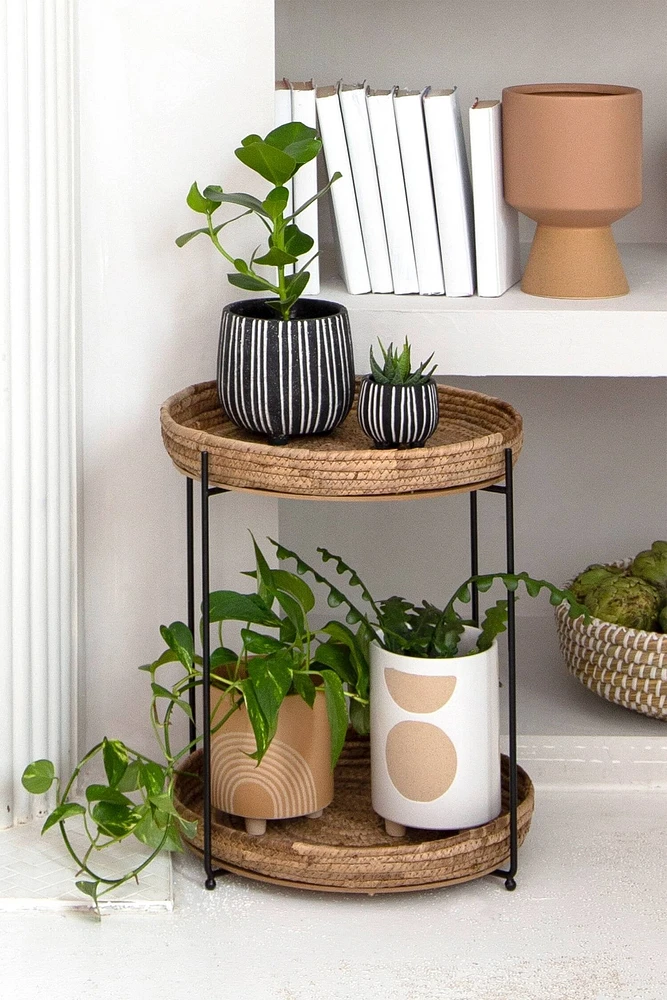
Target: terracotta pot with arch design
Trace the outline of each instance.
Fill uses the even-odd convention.
[[[475,827],[491,821],[501,813],[501,781],[499,735],[499,684],[497,643],[485,652],[451,658],[430,659],[402,656],[373,645],[371,654],[371,780],[373,809],[384,819],[388,834],[402,837],[406,827],[447,830]],[[473,648],[479,631],[467,626],[460,647],[462,653]]]
[[[256,751],[255,737],[244,705],[233,713],[218,732],[213,735],[211,746],[211,799],[213,807],[223,812],[245,818],[246,832],[258,836],[265,832],[267,820],[286,819],[308,815],[314,818],[333,800],[334,787],[331,766],[331,734],[324,692],[318,690],[312,710],[297,694],[287,696],[280,707],[275,737],[259,765],[249,755]],[[228,696],[216,706],[218,692],[212,689],[212,726],[226,714],[231,706]]]

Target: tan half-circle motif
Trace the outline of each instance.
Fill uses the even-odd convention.
[[[438,676],[416,675],[396,670],[392,668],[384,668],[385,681],[389,692],[394,702],[405,711],[417,714],[426,714],[434,712],[443,707],[450,699],[455,689],[457,678],[453,676]]]
[[[259,766],[247,755],[256,751],[254,735],[230,732],[218,735],[213,739],[211,749],[211,792],[213,805],[222,811],[249,818],[274,819],[305,815],[318,809],[315,781],[306,761],[298,752],[283,742],[275,738]]]
[[[457,754],[452,741],[441,729],[429,723],[413,721],[406,721],[397,724],[389,731],[386,744],[386,760],[389,776],[397,791],[406,798],[414,801],[429,802],[441,797],[453,783],[457,769]]]

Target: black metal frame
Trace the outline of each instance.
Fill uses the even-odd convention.
[[[518,797],[517,765],[515,593],[508,589],[508,665],[510,862],[508,870],[498,869],[492,874],[505,879],[505,888],[510,891],[516,888],[515,878],[518,866],[518,826],[517,819]],[[210,563],[209,540],[209,502],[211,497],[230,491],[223,488],[209,486],[208,452],[201,452],[200,498],[202,617],[202,671],[203,675],[202,712],[204,721],[210,718],[210,654],[209,583]],[[504,454],[505,466],[505,482],[470,491],[470,532],[471,576],[479,573],[479,550],[477,494],[481,491],[505,496],[506,554],[507,573],[514,573],[514,498],[512,449],[506,449]],[[210,725],[203,725],[204,866],[206,875],[205,887],[210,890],[215,889],[217,877],[226,873],[225,868],[212,868],[211,838]],[[188,626],[195,635],[194,506],[193,479],[188,477],[186,484]],[[190,703],[192,714],[189,737],[192,742],[196,735],[196,717],[195,690],[190,690]],[[476,624],[479,619],[479,598],[477,587],[472,588],[472,617]]]

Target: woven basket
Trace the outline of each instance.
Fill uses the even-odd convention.
[[[212,852],[216,861],[226,869],[252,878],[304,888],[331,891],[375,893],[416,890],[465,881],[488,874],[506,863],[509,856],[508,761],[503,757],[503,813],[493,821],[478,828],[445,834],[436,831],[408,830],[405,837],[397,840],[386,835],[383,821],[371,810],[369,741],[355,737],[348,739],[336,769],[334,801],[316,821],[305,818],[270,822],[263,837],[253,837],[246,834],[242,821],[217,812],[212,823]],[[199,820],[197,836],[189,843],[198,854],[203,848],[201,775],[202,755],[199,750],[184,763],[184,772],[177,779],[175,797],[178,810],[186,819]],[[529,777],[519,768],[519,797],[518,820],[519,842],[523,842],[529,828],[534,806],[534,791]]]
[[[200,452],[209,452],[209,482],[214,485],[233,489],[267,491],[289,495],[336,498],[391,495],[443,490],[497,481],[504,477],[504,449],[513,448],[515,462],[522,447],[522,419],[508,403],[483,394],[446,386],[438,386],[440,421],[434,434],[423,448],[374,450],[358,425],[355,402],[346,420],[328,436],[297,438],[285,446],[271,446],[261,437],[235,427],[220,408],[215,382],[206,382],[181,390],[163,404],[160,415],[164,445],[178,469],[192,478],[200,478]]]
[[[567,606],[564,602],[556,608],[556,617],[560,646],[569,671],[590,690],[609,701],[631,710],[663,720],[667,719],[667,634],[627,628],[593,618],[587,625],[583,617],[573,619],[568,616]],[[632,560],[617,561],[615,565],[627,567]]]

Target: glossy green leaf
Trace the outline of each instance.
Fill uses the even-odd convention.
[[[92,898],[97,905],[99,887],[101,883],[97,881],[80,880],[75,882],[75,885],[78,890],[84,894]]]
[[[246,146],[251,145],[257,142],[263,142],[262,137],[256,134],[250,134],[241,140],[242,146]]]
[[[337,674],[330,670],[323,670],[321,674],[325,690],[327,710],[331,732],[331,766],[333,771],[341,752],[346,738],[348,720],[347,705],[341,681]]]
[[[197,236],[201,234],[210,235],[207,227],[188,232],[176,238],[175,243],[179,248],[184,246]]]
[[[115,838],[122,838],[134,830],[141,818],[139,810],[135,808],[103,801],[99,801],[91,811],[91,816],[100,829],[109,836]]]
[[[151,811],[147,810],[141,817],[139,821],[132,831],[133,835],[142,843],[154,850],[160,847],[165,850],[181,850],[180,838],[170,824],[161,828],[155,822]]]
[[[118,791],[125,793],[135,791],[139,787],[140,773],[140,765],[139,761],[135,760],[130,762],[123,776],[117,785]]]
[[[53,763],[45,758],[31,762],[24,770],[21,781],[24,788],[32,794],[43,794],[49,790],[55,779],[55,769]]]
[[[284,152],[293,158],[299,166],[316,158],[322,147],[321,140],[316,138],[303,141],[294,142],[285,147]]]
[[[275,595],[275,587],[273,577],[273,573],[255,539],[254,535],[250,532],[252,541],[255,560],[255,578],[257,582],[257,593],[260,599],[270,610],[273,606]]]
[[[308,271],[303,271],[298,274],[286,277],[287,299],[291,302],[296,301],[304,291],[309,281],[310,275]]]
[[[195,838],[198,826],[198,822],[188,820],[179,815],[178,817],[178,821],[186,837],[191,840]]]
[[[278,603],[289,620],[295,627],[297,636],[305,636],[308,632],[308,628],[306,616],[300,603],[289,594],[283,591],[278,591],[276,597]]]
[[[205,189],[204,194],[209,200],[217,204],[232,204],[246,209],[268,219],[269,217],[260,200],[254,196],[244,193],[223,193],[222,189],[217,186],[210,186]]]
[[[211,593],[209,605],[211,622],[231,620],[260,625],[278,627],[280,626],[280,619],[257,594],[244,595],[233,591],[216,591]]]
[[[160,632],[162,637],[168,647],[175,653],[178,660],[190,671],[193,663],[194,649],[194,642],[192,634],[187,625],[180,621],[176,621],[167,626],[160,626]]]
[[[88,802],[102,801],[109,802],[121,805],[133,806],[133,802],[129,798],[116,788],[99,784],[91,784],[86,789],[86,798]]]
[[[331,641],[318,646],[313,657],[314,665],[320,664],[333,670],[340,677],[343,682],[356,685],[356,670],[353,665],[350,650],[345,646]]]
[[[109,785],[115,787],[122,778],[127,768],[129,760],[127,749],[121,741],[105,739],[103,742],[103,759],[105,771]]]
[[[238,682],[238,687],[241,692],[250,723],[253,729],[257,750],[252,756],[259,762],[265,754],[270,742],[270,736],[268,723],[259,705],[252,680],[248,677]]]
[[[279,709],[292,684],[292,677],[291,660],[289,654],[281,650],[266,657],[257,657],[248,661],[248,673],[253,685],[256,698],[268,727],[268,732],[271,738],[275,731]]]
[[[228,282],[237,287],[250,291],[273,291],[273,288],[269,281],[253,276],[234,273],[229,273],[227,276]]]
[[[283,186],[278,186],[271,190],[262,203],[265,210],[273,221],[281,217],[289,201],[289,190]]]
[[[241,146],[235,150],[235,154],[240,161],[276,186],[283,186],[293,175],[297,166],[295,159],[273,145],[264,141],[260,141],[247,146]]]
[[[74,816],[85,815],[86,811],[84,807],[78,803],[72,802],[66,802],[56,807],[48,816],[42,828],[41,833],[43,834],[56,824]]]
[[[291,145],[314,140],[317,140],[317,131],[301,122],[291,122],[278,126],[268,133],[264,141],[269,144],[279,149],[284,150]]]
[[[314,244],[313,238],[299,229],[297,225],[292,224],[285,227],[284,235],[285,245],[285,249],[296,258],[309,252],[312,248]]]
[[[190,189],[186,200],[189,207],[194,211],[201,214],[209,214],[217,209],[218,204],[200,193],[196,182],[194,182]]]
[[[295,673],[293,676],[293,685],[298,695],[312,708],[314,704],[316,695],[316,688],[310,676],[306,674],[301,674]]]
[[[153,795],[160,794],[164,786],[165,778],[165,771],[161,766],[152,761],[142,761],[140,764],[140,784],[145,787],[149,795]]]
[[[179,815],[174,805],[172,796],[168,793],[150,794],[149,799],[150,803],[156,807],[160,811],[167,814],[177,816]]]
[[[352,680],[361,695],[365,695],[368,689],[369,665],[364,649],[351,629],[339,621],[331,621],[324,626],[323,631],[336,642],[347,648],[356,676]]]
[[[173,701],[177,699],[173,692],[161,685],[155,682],[151,684],[152,693],[157,698],[164,698]]]
[[[293,596],[299,603],[307,614],[315,607],[315,597],[312,590],[304,580],[286,570],[279,569],[271,571],[274,583],[277,589]]]
[[[370,732],[370,706],[354,700],[350,704],[350,722],[357,733],[361,735],[368,735]]]
[[[255,259],[254,263],[263,266],[267,266],[276,267],[285,266],[296,263],[297,257],[292,254],[276,248],[272,247],[267,253],[262,256]]]
[[[241,629],[241,636],[245,649],[250,653],[257,655],[263,655],[273,653],[284,648],[284,644],[279,640],[271,636],[262,634],[249,629]]]

